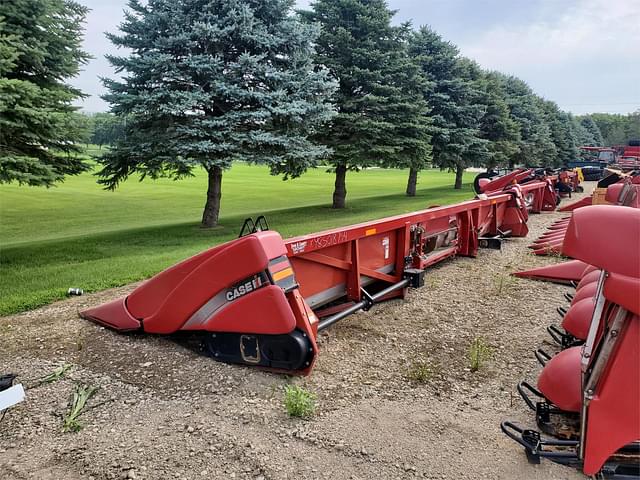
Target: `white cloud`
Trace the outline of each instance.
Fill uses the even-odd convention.
[[[399,9],[398,21],[413,18],[415,25],[428,24],[460,46],[463,54],[474,59],[485,67],[516,75],[529,83],[536,92],[559,103],[562,108],[578,113],[593,111],[629,112],[640,108],[640,1],[634,0],[389,0],[390,8]],[[104,53],[119,53],[104,36],[103,31],[116,31],[126,0],[79,0],[93,9],[87,20],[85,48],[96,57],[72,83],[92,96],[83,102],[88,111],[104,110],[108,106],[98,97],[105,92],[97,76],[111,77],[115,74],[104,58]],[[297,8],[308,8],[311,0],[297,0]]]
[[[499,69],[507,65],[511,67],[538,65],[542,67],[562,65],[568,62],[592,61],[598,58],[612,58],[637,63],[640,52],[640,6],[636,1],[626,0],[582,0],[561,11],[557,7],[563,2],[547,1],[541,8],[556,6],[557,16],[547,15],[549,19],[545,21],[536,21],[528,25],[503,25],[493,28],[463,47],[464,53],[488,67]],[[597,68],[596,60],[593,68]]]
[[[462,53],[474,59],[485,67],[516,75],[529,83],[536,92],[559,103],[560,107],[577,114],[597,111],[615,113],[626,113],[640,109],[640,4],[635,0],[577,0],[572,3],[560,0],[542,0],[534,17],[528,22],[524,19],[516,24],[499,24],[473,39],[460,43]]]

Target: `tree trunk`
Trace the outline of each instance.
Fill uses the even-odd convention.
[[[346,197],[347,193],[346,186],[346,174],[347,170],[346,165],[337,165],[335,173],[336,173],[334,189],[333,198],[333,209],[340,209],[345,208],[346,204]]]
[[[408,181],[406,191],[406,195],[412,197],[416,195],[416,191],[418,174],[418,169],[412,166],[410,169]]]
[[[462,187],[462,181],[464,170],[464,165],[460,164],[456,164],[456,173],[454,189],[461,189]]]
[[[215,166],[208,169],[208,183],[207,198],[204,209],[201,226],[205,228],[215,227],[218,222],[221,196],[222,168]]]

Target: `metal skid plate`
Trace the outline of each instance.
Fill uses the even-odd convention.
[[[478,237],[478,246],[481,248],[486,248],[490,249],[501,250],[504,239],[501,237],[498,236],[494,237]]]
[[[288,334],[278,335],[255,335],[235,333],[206,333],[204,341],[205,347],[209,354],[219,361],[248,365],[264,367],[269,369],[294,371],[302,369],[310,363],[313,352],[309,337],[298,329]]]

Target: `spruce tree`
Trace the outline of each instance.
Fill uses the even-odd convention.
[[[577,159],[579,155],[579,151],[578,149],[579,143],[573,127],[573,117],[570,113],[560,110],[557,115],[559,120],[560,126],[561,144],[557,147],[559,152],[560,166],[566,166]]]
[[[506,167],[509,162],[509,158],[517,151],[517,143],[520,139],[518,125],[511,117],[509,107],[506,100],[506,94],[495,72],[485,72],[482,79],[483,103],[485,107],[485,112],[480,123],[480,136],[489,141],[486,168],[491,169],[499,166]]]
[[[311,3],[312,11],[300,12],[307,21],[321,25],[321,33],[316,42],[316,64],[328,69],[339,82],[339,87],[334,97],[339,114],[318,133],[317,138],[333,150],[330,160],[335,176],[333,208],[344,208],[346,203],[346,171],[377,165],[421,168],[429,157],[429,137],[426,119],[427,106],[419,92],[424,88],[422,76],[407,54],[403,40],[408,26],[394,27],[390,24],[394,13],[389,10],[385,0],[317,0]],[[415,189],[408,188],[411,195]]]
[[[115,143],[124,136],[124,130],[127,119],[124,115],[117,116],[111,113],[103,112],[105,113],[97,113],[92,116],[93,126],[91,134],[91,143],[98,145],[101,150],[103,145],[111,145]]]
[[[586,144],[586,145],[599,146],[604,146],[604,140],[601,132],[598,126],[591,117],[587,115],[583,117],[579,120],[581,126],[587,130],[593,139],[593,143]]]
[[[603,138],[603,145],[607,146],[622,145],[626,145],[629,140],[640,139],[640,109],[638,111],[624,115],[620,114],[598,113],[588,115],[596,124]]]
[[[576,139],[577,145],[582,146],[598,146],[591,132],[585,128],[579,118],[573,117],[572,120],[572,128],[574,136]]]
[[[80,67],[90,58],[81,48],[83,24],[87,11],[85,7],[71,0],[12,0],[0,2],[0,183],[11,182],[35,186],[50,186],[69,175],[78,174],[89,167],[77,156],[79,144],[86,132],[72,103],[84,95],[78,90],[65,83],[78,73]]]
[[[596,124],[603,137],[603,144],[607,146],[611,146],[619,143],[623,134],[624,128],[624,116],[617,114],[594,113],[589,116]]]
[[[569,115],[559,109],[558,105],[553,102],[542,99],[538,97],[538,101],[546,122],[550,129],[552,142],[554,143],[557,154],[550,165],[557,167],[566,165],[577,158],[578,154],[576,143],[571,124],[571,119]]]
[[[392,91],[393,97],[389,103],[388,118],[394,128],[393,136],[397,149],[392,158],[385,157],[382,163],[384,167],[405,168],[409,170],[407,185],[405,192],[407,196],[415,196],[417,190],[418,174],[432,160],[431,135],[431,123],[429,115],[430,110],[426,100],[433,90],[433,85],[424,74],[419,63],[408,53],[409,42],[413,32],[410,24],[404,23],[398,31],[403,48],[396,53],[395,64],[389,75],[394,88]]]
[[[506,95],[506,101],[509,106],[511,118],[515,121],[518,126],[520,139],[517,143],[517,148],[509,159],[509,167],[512,168],[517,165],[528,166],[553,166],[557,160],[557,149],[551,138],[551,131],[544,114],[540,106],[540,102],[531,89],[524,81],[515,77],[498,74]]]
[[[426,78],[433,84],[433,90],[427,95],[427,102],[430,109],[433,158],[434,164],[440,167],[453,169],[456,173],[454,188],[458,189],[462,187],[462,177],[464,170],[469,163],[481,161],[486,155],[486,141],[480,138],[479,123],[485,109],[479,100],[480,94],[479,86],[474,78],[478,74],[477,67],[460,58],[457,47],[441,38],[435,31],[423,26],[413,35],[409,49],[411,55],[420,65]]]
[[[627,145],[629,140],[640,140],[640,108],[634,112],[629,113],[625,116],[625,131],[627,143]]]
[[[153,178],[164,176],[177,179],[192,175],[195,168],[204,167],[208,176],[208,187],[202,222],[205,227],[215,226],[218,221],[223,171],[235,161],[266,164],[274,174],[295,178],[328,153],[328,149],[309,140],[318,125],[330,119],[333,113],[329,100],[336,86],[322,69],[314,69],[312,57],[317,28],[300,22],[292,13],[293,0],[150,0],[144,4],[138,0],[131,0],[119,34],[108,34],[114,45],[130,49],[130,55],[107,57],[117,70],[125,74],[122,80],[104,80],[109,92],[104,98],[111,104],[113,114],[127,117],[124,134],[102,159],[101,182],[108,188],[114,188],[134,172]]]

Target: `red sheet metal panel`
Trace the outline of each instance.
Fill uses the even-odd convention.
[[[585,454],[583,472],[588,475],[595,475],[602,467],[605,461],[619,449],[630,443],[640,439],[640,341],[640,317],[634,315],[628,319],[622,332],[622,338],[612,356],[588,408]]]
[[[580,260],[572,260],[556,264],[513,273],[513,275],[518,277],[559,282],[560,283],[568,283],[572,281],[580,281],[588,265]]]
[[[572,221],[567,229],[563,245],[563,253],[573,258],[579,259],[605,270],[636,278],[640,277],[640,209],[603,205],[597,205],[576,210],[573,214]]]
[[[541,393],[558,407],[563,410],[571,412],[579,412],[582,404],[581,371],[580,363],[581,357],[581,347],[572,347],[559,353],[550,360],[545,366],[538,379],[538,387]]]
[[[574,303],[568,310],[562,321],[562,326],[565,330],[576,338],[582,340],[586,340],[590,326],[595,307],[595,298],[591,297],[589,298],[585,298]]]
[[[286,248],[300,285],[301,293],[312,308],[317,308],[344,296],[351,301],[360,301],[360,287],[375,281],[391,283],[399,281],[408,257],[412,267],[421,269],[454,255],[476,256],[478,246],[478,236],[496,235],[501,231],[510,231],[513,236],[523,236],[527,234],[527,210],[537,205],[542,208],[545,192],[549,190],[550,183],[545,180],[522,185],[511,185],[508,191],[492,193],[484,198],[472,200],[449,206],[438,207],[292,238],[285,241]],[[528,194],[533,199],[527,204],[525,200]],[[402,289],[395,294],[404,295]]]

